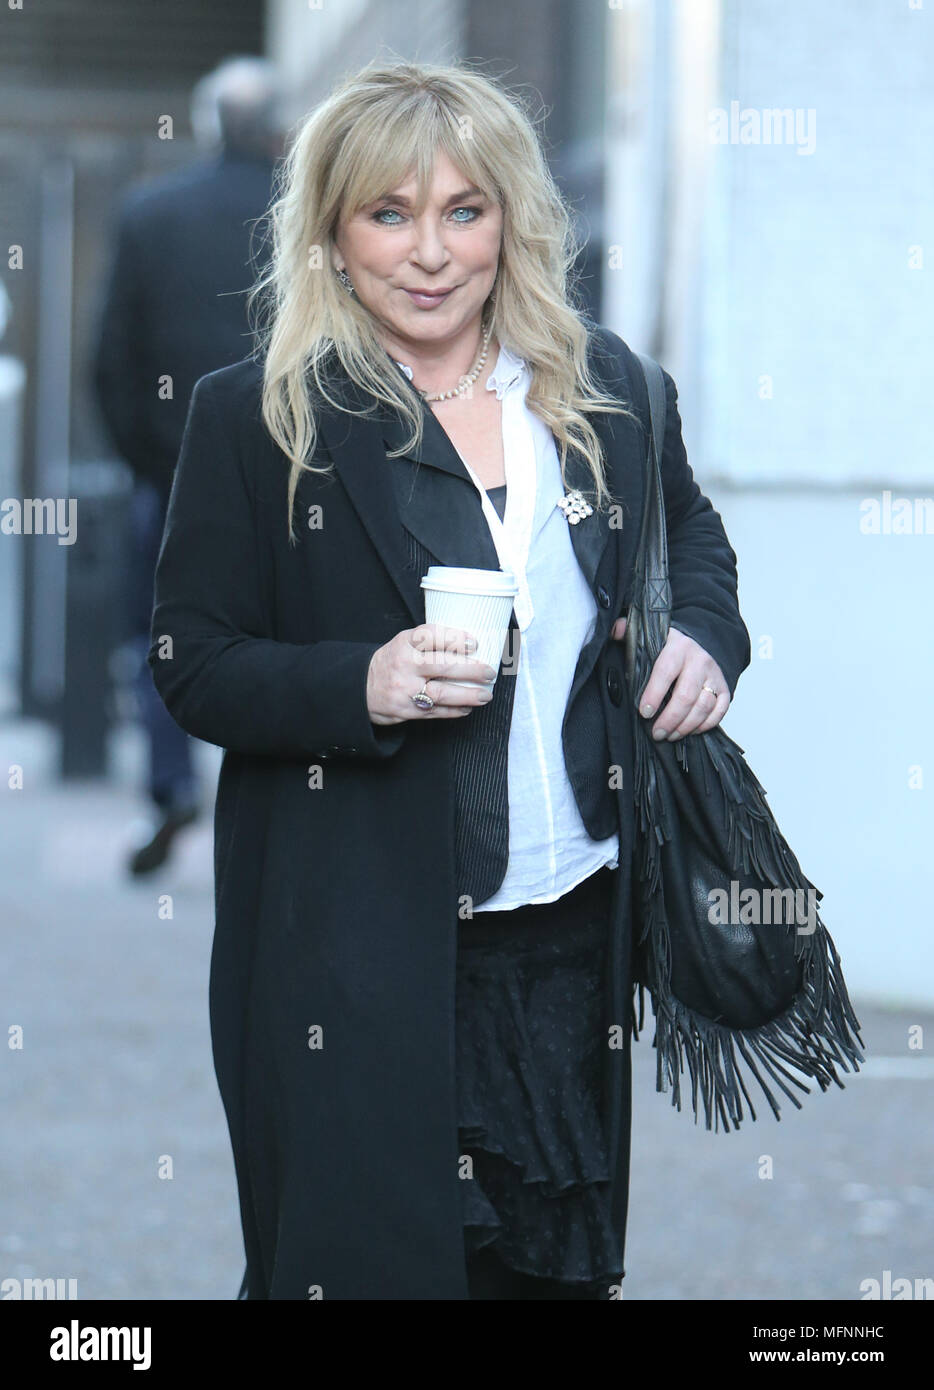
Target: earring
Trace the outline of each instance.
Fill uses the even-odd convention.
[[[338,278],[344,287],[350,294],[354,294],[354,287],[346,270],[343,266],[337,273]]]

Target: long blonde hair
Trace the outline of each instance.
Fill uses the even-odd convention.
[[[377,336],[373,316],[337,279],[330,256],[338,221],[394,189],[415,170],[419,213],[427,200],[435,151],[440,147],[482,192],[500,205],[504,217],[498,280],[485,307],[495,338],[527,361],[531,372],[528,407],[549,426],[559,446],[563,476],[568,446],[578,447],[592,470],[598,509],[609,502],[601,442],[585,412],[633,412],[614,397],[603,394],[587,368],[588,322],[569,299],[571,270],[579,248],[567,208],[549,170],[533,122],[518,99],[464,62],[449,65],[375,60],[337,85],[329,97],[303,120],[278,170],[270,212],[272,249],[268,267],[251,289],[248,302],[264,363],[262,410],[265,426],[291,463],[288,482],[288,542],[297,541],[292,521],[295,494],[302,472],[331,473],[332,462],[311,463],[318,438],[309,384],[332,407],[350,409],[329,395],[325,360],[334,353],[349,377],[374,400],[366,415],[380,402],[398,411],[412,429],[411,438],[391,457],[420,446],[422,429],[422,403],[399,372]]]

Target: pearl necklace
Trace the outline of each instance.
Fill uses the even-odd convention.
[[[478,378],[487,358],[492,329],[492,322],[485,329],[483,334],[480,354],[472,371],[463,378],[460,386],[444,392],[429,394],[419,388],[415,388],[425,401],[430,402],[442,401],[464,395]]]

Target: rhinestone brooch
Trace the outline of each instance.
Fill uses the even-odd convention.
[[[568,492],[566,496],[558,500],[556,505],[562,509],[569,524],[576,525],[582,519],[592,515],[593,509],[579,490],[575,489]]]

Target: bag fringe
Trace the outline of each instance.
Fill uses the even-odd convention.
[[[656,1019],[656,1091],[672,1090],[672,1104],[682,1109],[681,1078],[687,1063],[696,1124],[698,1117],[698,1093],[704,1106],[706,1129],[738,1128],[744,1117],[742,1097],[754,1122],[757,1116],[740,1068],[740,1057],[764,1093],[777,1121],[781,1109],[769,1081],[800,1109],[802,1104],[783,1078],[808,1095],[811,1090],[782,1063],[817,1082],[823,1092],[833,1083],[844,1089],[834,1063],[848,1073],[865,1060],[859,1026],[843,978],[839,954],[818,913],[813,933],[795,933],[795,957],[802,965],[802,990],[784,1014],[755,1029],[733,1029],[705,1018],[677,1001],[670,991],[671,949],[661,883],[661,847],[673,838],[648,731],[638,726],[638,714],[634,731],[635,755],[634,795],[640,831],[643,923],[638,945],[650,943],[658,977],[655,981],[637,981],[640,999],[639,1030],[644,1024],[644,986],[650,990]],[[713,774],[723,787],[729,870],[753,875],[775,887],[811,889],[820,903],[822,895],[803,873],[767,806],[764,789],[743,759],[743,751],[719,727],[698,738],[674,743],[679,763],[688,771],[688,756],[698,756],[707,791]],[[635,655],[633,688],[643,691],[649,676],[649,657],[641,643]],[[633,1000],[633,1028],[636,1039],[635,1004]]]

